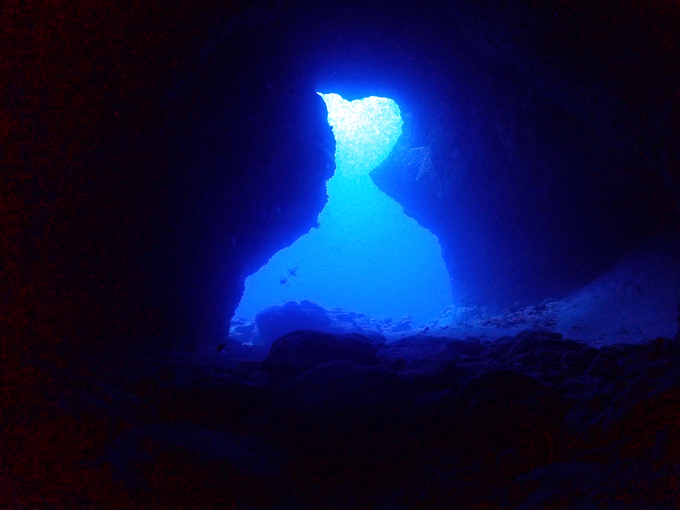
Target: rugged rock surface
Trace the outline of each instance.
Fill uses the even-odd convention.
[[[371,365],[376,363],[379,344],[359,334],[352,334],[338,335],[309,330],[287,333],[273,342],[267,356],[262,364],[262,370],[271,375],[290,378],[315,367],[331,361],[345,361],[363,365]]]
[[[298,303],[290,301],[281,306],[272,306],[259,313],[255,318],[255,323],[257,327],[257,338],[258,342],[268,346],[278,338],[294,331],[307,330],[328,331],[331,326],[331,320],[325,310],[320,306],[309,301]]]
[[[610,345],[599,349],[546,332],[528,331],[486,343],[479,340],[415,336],[372,350],[371,366],[347,360],[347,348],[355,339],[318,333],[315,338],[327,339],[310,349],[273,349],[269,354],[257,347],[227,346],[222,352],[156,353],[150,357],[66,355],[59,363],[26,357],[10,375],[16,386],[6,386],[5,439],[2,443],[2,500],[20,508],[192,508],[314,509],[322,508],[606,508],[673,509],[680,505],[680,347],[676,340],[659,338],[640,345]],[[295,370],[280,379],[268,366],[276,359]],[[17,399],[30,391],[35,399]]]
[[[253,343],[269,347],[275,339],[292,332],[302,330],[313,330],[338,334],[349,333],[355,333],[369,337],[376,341],[385,342],[384,332],[406,331],[410,329],[409,320],[403,320],[396,324],[391,321],[385,324],[362,314],[338,308],[328,310],[315,303],[303,299],[300,303],[289,301],[280,306],[271,306],[257,314],[254,321],[238,318],[232,321],[230,336],[233,340],[243,343]]]
[[[631,5],[616,5],[608,1],[593,5],[491,1],[481,4],[453,0],[440,3],[455,22],[470,53],[452,56],[448,45],[441,46],[451,67],[460,66],[447,82],[445,70],[431,74],[442,79],[432,103],[418,104],[427,119],[420,117],[389,160],[371,174],[378,186],[401,203],[407,212],[439,237],[454,286],[474,301],[507,307],[518,301],[538,302],[548,295],[565,295],[597,277],[651,231],[656,213],[642,202],[656,194],[632,166],[649,165],[650,170],[661,173],[675,199],[664,206],[667,212],[679,211],[678,147],[670,148],[661,132],[680,133],[680,123],[666,113],[678,108],[676,86],[668,86],[670,77],[678,74],[677,43],[670,48],[658,36],[678,41],[678,29],[669,27],[666,16],[678,16],[677,5],[670,11],[660,5],[642,14]],[[586,252],[598,254],[593,258],[573,257]],[[642,127],[654,117],[654,129]],[[675,99],[665,99],[672,88]]]

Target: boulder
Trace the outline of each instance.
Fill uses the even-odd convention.
[[[339,334],[358,333],[380,343],[384,342],[383,330],[379,322],[363,314],[336,308],[327,310],[317,304],[307,300],[299,302],[290,301],[280,306],[270,306],[256,316],[255,321],[257,328],[257,342],[264,345],[269,345],[276,339],[288,333],[303,330],[313,330]],[[241,330],[246,326],[240,326]]]
[[[558,333],[543,331],[523,331],[514,337],[518,342],[509,350],[508,355],[515,356],[525,353],[535,348],[557,348],[567,350],[573,350],[577,351],[582,349],[583,345],[571,340],[562,340],[562,335]]]
[[[259,342],[266,345],[270,344],[276,339],[294,331],[303,330],[310,330],[327,331],[331,326],[331,319],[322,307],[305,299],[299,303],[290,301],[281,306],[270,306],[256,316],[255,321],[257,328]]]
[[[333,324],[329,331],[336,333],[358,333],[379,342],[385,342],[383,331],[383,327],[380,322],[363,314],[335,308],[327,312]]]
[[[472,356],[478,356],[486,350],[485,346],[481,344],[481,342],[479,338],[468,336],[463,340],[459,340],[455,339],[451,341],[447,344],[450,348],[454,349],[460,353],[465,355]]]
[[[331,361],[343,361],[355,363],[361,365],[371,365],[376,363],[379,344],[367,337],[354,333],[340,335],[312,330],[291,332],[274,341],[268,354],[262,365],[262,370],[276,377],[291,378],[310,369]]]

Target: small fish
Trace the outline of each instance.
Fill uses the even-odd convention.
[[[287,279],[286,277],[282,277],[280,280],[280,284],[283,285],[285,285],[287,283]]]
[[[290,277],[297,277],[297,272],[298,266],[294,266],[294,267],[288,270],[289,276]]]

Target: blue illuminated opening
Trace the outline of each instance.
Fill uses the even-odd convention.
[[[276,253],[264,267],[246,279],[244,295],[234,316],[250,319],[268,306],[282,304],[287,301],[310,300],[327,309],[336,307],[362,313],[379,320],[390,318],[396,320],[408,315],[417,324],[423,324],[435,318],[452,303],[450,281],[436,236],[405,215],[400,205],[378,189],[368,174],[388,156],[403,131],[399,106],[392,99],[373,97],[348,102],[336,94],[320,94],[328,108],[328,119],[336,140],[336,172],[327,183],[328,201],[318,219],[319,226],[297,240],[293,245]]]

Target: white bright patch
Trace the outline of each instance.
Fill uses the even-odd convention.
[[[328,111],[328,121],[333,130],[336,141],[336,160],[337,166],[336,175],[362,175],[367,174],[388,156],[402,132],[401,128],[403,123],[398,105],[391,99],[372,96],[361,100],[347,101],[337,94],[319,94],[326,103]]]

